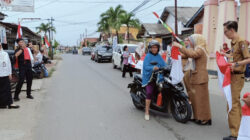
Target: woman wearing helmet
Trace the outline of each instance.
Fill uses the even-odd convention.
[[[158,41],[154,40],[153,40],[149,43],[148,48],[148,52],[144,60],[143,67],[142,84],[142,86],[146,88],[146,101],[145,116],[145,120],[149,120],[149,110],[151,102],[152,96],[156,91],[156,85],[155,83],[150,81],[150,79],[152,75],[154,70],[158,70],[158,69],[166,66],[166,64],[163,59],[159,54],[160,45]],[[152,65],[151,62],[157,62],[157,65]]]

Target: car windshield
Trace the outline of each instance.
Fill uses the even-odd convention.
[[[104,52],[112,52],[112,48],[107,46],[104,46],[100,48],[99,47],[99,51]]]
[[[128,51],[131,53],[135,53],[135,51],[137,47],[138,46],[128,46]]]
[[[89,48],[83,48],[84,51],[89,51],[91,49]]]

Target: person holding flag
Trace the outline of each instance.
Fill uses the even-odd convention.
[[[223,24],[224,28],[224,33],[227,38],[231,40],[231,52],[232,53],[228,54],[221,52],[221,54],[226,55],[224,56],[228,57],[229,62],[235,64],[232,66],[231,75],[231,88],[232,108],[229,113],[228,120],[229,126],[231,133],[231,135],[227,137],[224,137],[223,140],[236,140],[238,136],[238,131],[239,131],[242,113],[241,108],[240,97],[241,91],[244,86],[244,73],[246,68],[246,64],[240,65],[238,64],[241,63],[245,61],[250,61],[250,57],[247,45],[247,42],[241,38],[237,32],[238,30],[238,23],[235,21],[229,21]]]
[[[25,77],[26,78],[27,84],[27,98],[32,99],[33,99],[33,96],[31,95],[32,79],[33,79],[32,74],[32,62],[34,59],[30,49],[27,47],[23,39],[21,38],[20,38],[16,40],[16,41],[18,45],[18,50],[17,48],[15,52],[16,62],[15,67],[18,68],[19,68],[19,79],[18,84],[17,84],[15,93],[14,97],[14,101],[19,101],[19,95],[21,91],[24,81]]]
[[[191,71],[191,75],[190,79],[192,99],[192,105],[194,117],[194,121],[198,124],[203,125],[210,125],[212,124],[211,115],[208,86],[208,75],[207,66],[208,54],[207,47],[205,39],[202,35],[198,34],[194,34],[189,37],[190,46],[195,49],[194,50],[188,49],[182,45],[176,42],[173,42],[173,46],[178,47],[180,48],[180,52],[184,55],[189,58],[193,58],[195,61],[194,66],[194,70]]]

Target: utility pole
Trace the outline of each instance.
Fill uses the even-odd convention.
[[[50,45],[51,58],[53,61],[53,48],[52,44],[53,36],[53,31],[51,31],[51,28],[53,28],[53,22],[54,20],[52,16],[50,19],[47,19],[50,25],[49,36],[49,40],[51,47]]]
[[[175,34],[178,35],[178,21],[176,20],[178,20],[177,16],[178,18],[177,11],[177,0],[175,0]]]

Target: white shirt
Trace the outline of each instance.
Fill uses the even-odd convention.
[[[42,61],[43,56],[40,52],[35,56],[37,60],[36,62],[37,62],[41,63]]]
[[[8,76],[12,74],[12,69],[11,64],[8,53],[4,51],[1,49],[0,52],[0,77],[4,77]]]

